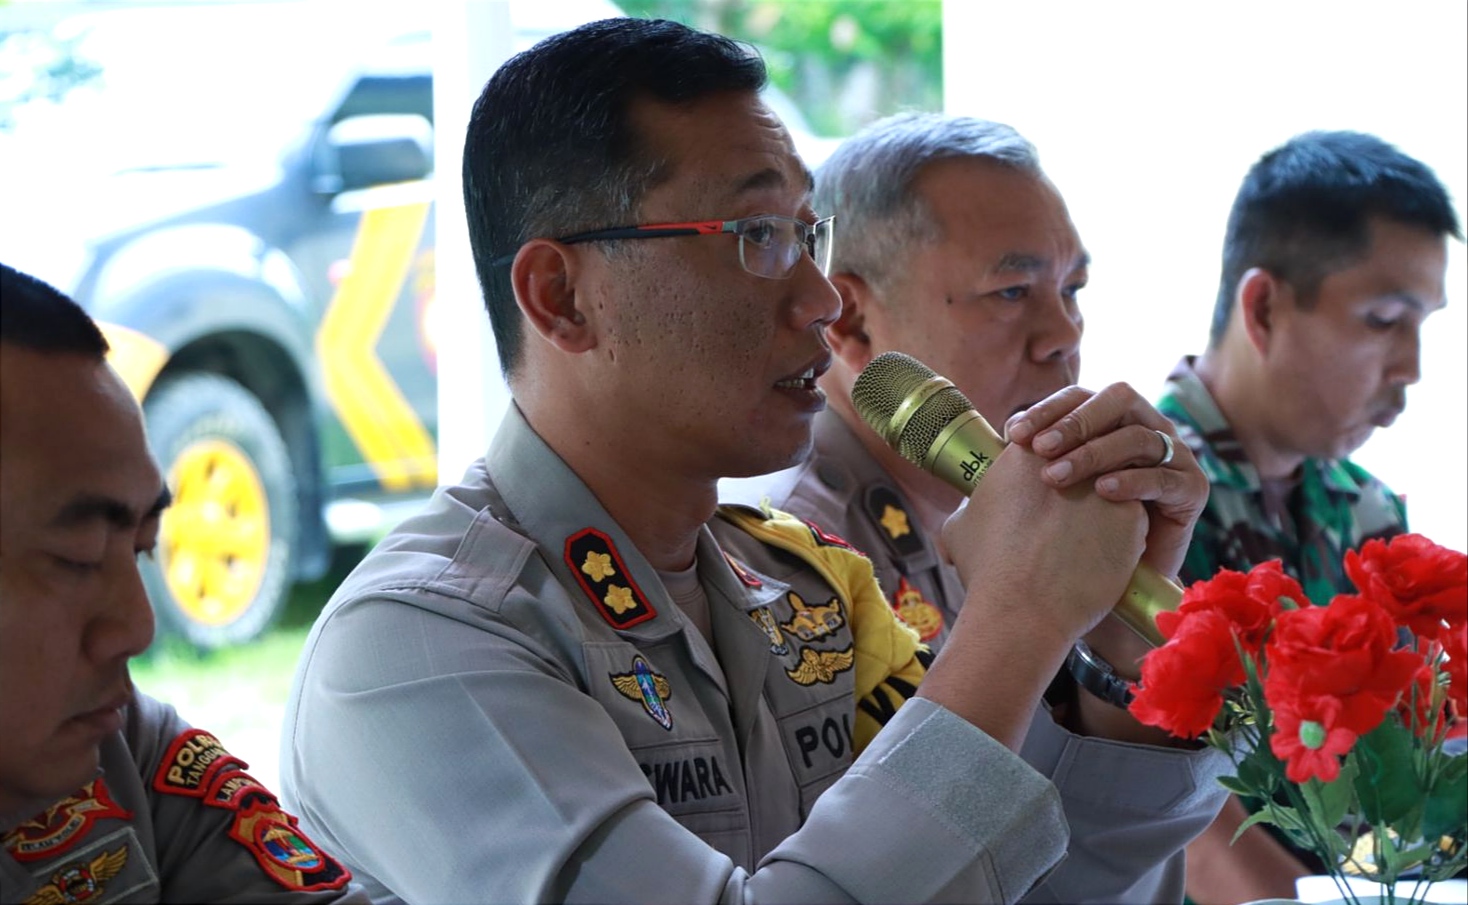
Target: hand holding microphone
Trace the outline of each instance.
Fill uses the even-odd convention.
[[[891,351],[874,359],[857,378],[852,393],[853,404],[864,421],[904,458],[928,471],[968,495],[1006,445],[957,388],[912,357]],[[1154,646],[1162,641],[1154,622],[1157,611],[1176,608],[1181,598],[1181,589],[1144,562],[1137,569],[1113,612],[1135,632]],[[1186,492],[1189,502],[1178,516],[1181,525],[1189,530],[1206,495],[1206,482],[1198,475],[1204,493]],[[1156,499],[1163,492],[1150,488],[1122,487],[1116,499]],[[1044,407],[1063,404],[1047,402],[1031,410],[1044,435],[1050,426],[1046,419],[1054,414]],[[1102,440],[1114,444],[1126,435],[1117,430]],[[1173,451],[1172,446],[1149,435],[1148,440]],[[1072,453],[1063,439],[1059,451]],[[1159,433],[1156,429],[1141,427],[1132,430]],[[1149,531],[1150,543],[1159,530]],[[1185,547],[1187,530],[1180,534]],[[1096,409],[1111,411],[1099,403]],[[1127,478],[1118,479],[1119,488]]]

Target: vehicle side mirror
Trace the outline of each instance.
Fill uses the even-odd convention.
[[[348,117],[330,127],[318,152],[314,187],[318,192],[333,193],[427,178],[433,171],[433,127],[424,117],[416,115],[374,114]]]

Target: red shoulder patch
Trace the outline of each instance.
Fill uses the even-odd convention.
[[[105,819],[130,820],[133,813],[117,805],[110,795],[101,776],[79,790],[53,804],[40,814],[22,823],[3,836],[0,843],[19,862],[30,862],[53,858],[68,851],[85,838],[94,824]]]
[[[245,762],[229,754],[214,735],[199,729],[187,729],[173,740],[161,761],[153,779],[153,788],[161,793],[203,798],[215,776],[227,769],[242,769],[248,766]]]
[[[266,874],[283,887],[295,891],[311,891],[342,888],[351,878],[351,873],[297,829],[295,819],[272,800],[252,802],[237,810],[229,835],[250,851]]]
[[[601,615],[613,628],[622,630],[654,618],[657,613],[633,578],[607,534],[589,526],[567,538],[564,549],[564,560],[581,587]]]
[[[217,774],[203,797],[203,803],[210,806],[227,809],[238,810],[250,804],[263,803],[278,803],[278,799],[267,787],[252,776],[242,770],[230,770]]]

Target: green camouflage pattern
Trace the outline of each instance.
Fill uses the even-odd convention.
[[[1198,522],[1180,576],[1184,584],[1214,576],[1221,569],[1243,571],[1271,559],[1281,559],[1284,570],[1298,580],[1313,603],[1324,606],[1337,593],[1354,591],[1341,563],[1344,553],[1374,538],[1385,539],[1408,531],[1404,502],[1384,484],[1349,460],[1305,460],[1300,484],[1288,501],[1293,525],[1279,524],[1266,514],[1260,478],[1213,398],[1194,370],[1194,359],[1186,356],[1170,374],[1157,408],[1177,425],[1179,436],[1192,452],[1211,483],[1210,498]]]

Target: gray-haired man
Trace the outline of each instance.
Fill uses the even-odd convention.
[[[856,376],[874,356],[894,350],[913,355],[956,384],[994,426],[1008,425],[1009,438],[1047,447],[1019,414],[1077,382],[1082,320],[1076,297],[1086,283],[1089,259],[1058,191],[1041,170],[1033,145],[1007,125],[969,118],[907,113],[878,122],[845,142],[817,174],[816,209],[841,224],[830,275],[844,302],[839,319],[825,330],[836,360],[823,381],[830,407],[815,418],[815,452],[802,466],[756,485],[773,504],[840,534],[868,554],[891,605],[932,647],[942,647],[965,599],[964,584],[937,544],[942,523],[964,500],[958,491],[900,458],[857,415],[849,397]],[[1209,824],[1223,799],[1212,778],[1218,759],[1179,747],[1102,697],[1125,695],[1126,686],[1078,683],[1098,693],[1080,692],[1065,674],[1050,689],[1048,712],[1033,719],[1022,755],[1059,787],[1072,835],[1067,859],[1047,882],[1046,895],[1068,902],[1179,901],[1183,893],[1183,845]],[[1113,442],[1130,444],[1133,466],[1190,468],[1191,460],[1156,435],[1176,436],[1167,420],[1125,384],[1104,389],[1136,422]],[[1087,635],[1088,652],[1134,677],[1144,645],[1112,618]],[[1052,485],[1065,486],[1087,472],[1084,457],[1074,454],[1055,459],[1044,473]],[[1148,504],[1153,519],[1184,521],[1190,516],[1161,498]],[[1181,476],[1163,468],[1167,480]]]

